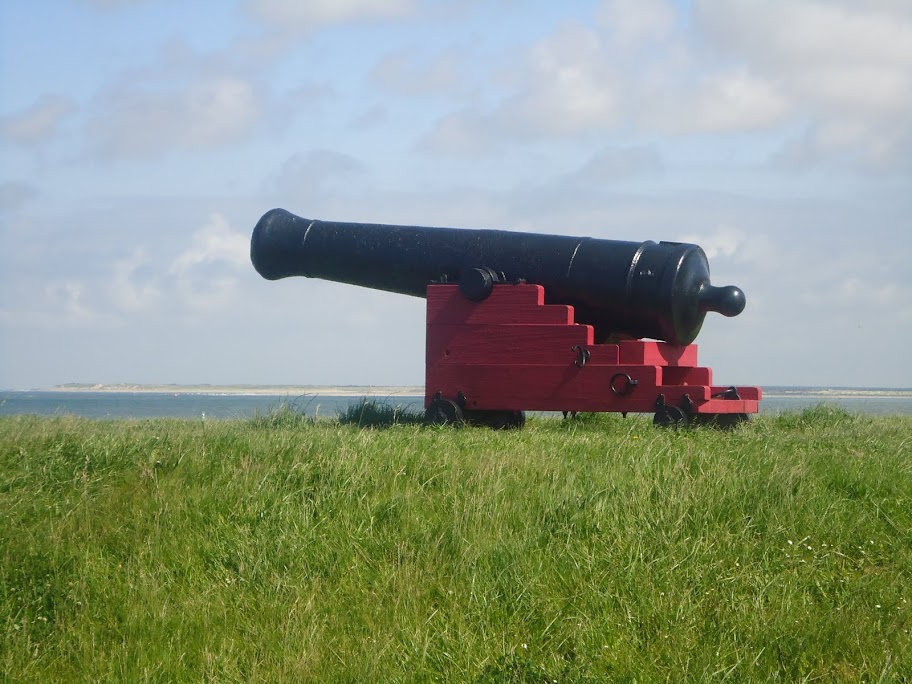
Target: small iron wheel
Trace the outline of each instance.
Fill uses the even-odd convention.
[[[654,426],[659,427],[670,427],[676,429],[680,427],[686,427],[688,424],[688,416],[683,410],[675,406],[663,405],[656,411],[653,421]]]
[[[435,398],[425,412],[425,420],[429,423],[439,425],[451,424],[458,427],[463,425],[465,421],[462,408],[456,402],[441,398]]]
[[[497,410],[473,410],[465,412],[465,418],[467,422],[473,425],[485,426],[494,429],[517,429],[522,428],[525,424],[526,419],[525,412],[521,411]]]

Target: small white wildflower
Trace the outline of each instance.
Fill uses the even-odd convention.
[[[521,646],[521,648],[526,649],[528,649],[528,644],[526,643],[522,643]]]
[[[877,604],[876,603],[875,608],[880,609],[882,607],[881,604]]]
[[[793,544],[792,540],[787,540],[788,545],[793,545]]]

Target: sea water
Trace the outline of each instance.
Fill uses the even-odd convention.
[[[265,415],[287,404],[296,411],[317,417],[335,417],[353,404],[361,401],[363,397],[306,395],[299,396],[264,394],[166,392],[14,391],[0,393],[0,415],[26,414],[47,415],[72,415],[93,418],[190,418],[223,419],[249,418],[258,415]],[[398,397],[394,400],[374,398],[394,405],[423,407],[423,397]]]
[[[157,418],[161,417],[215,419],[234,419],[265,415],[285,404],[310,416],[334,418],[351,406],[362,401],[363,396],[300,395],[178,392],[0,391],[0,415],[72,415],[99,419],[122,418]],[[767,387],[760,405],[761,415],[797,411],[823,403],[839,407],[853,413],[876,415],[912,415],[912,389],[880,389],[800,387]],[[376,401],[417,411],[423,410],[423,397],[415,395],[397,395],[393,397],[371,397]]]

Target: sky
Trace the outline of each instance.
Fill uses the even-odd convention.
[[[613,239],[697,242],[708,253],[714,285],[738,284],[746,293],[747,309],[736,319],[709,314],[696,343],[717,384],[912,387],[912,4],[903,0],[379,0],[13,0],[0,4],[0,389],[42,388],[64,383],[421,385],[424,378],[424,300],[312,279],[263,280],[249,263],[249,235],[260,216],[275,206],[314,219],[515,230]]]

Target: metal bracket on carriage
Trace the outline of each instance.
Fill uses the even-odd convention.
[[[609,382],[609,386],[613,394],[617,396],[625,396],[631,394],[639,382],[626,373],[616,373],[611,378]],[[660,395],[662,398],[664,404],[664,396]]]
[[[681,407],[685,412],[687,414],[693,414],[694,410],[694,405],[688,393],[684,393],[682,399],[681,403]]]
[[[577,353],[577,357],[574,361],[574,365],[580,368],[584,367],[591,357],[590,351],[580,345],[573,345],[571,350]]]
[[[664,394],[659,394],[656,399],[655,406],[656,412],[652,423],[656,426],[676,428],[686,426],[688,421],[687,413],[680,408],[666,403]]]
[[[712,398],[719,398],[727,400],[740,400],[741,398],[736,387],[735,386],[731,386],[724,391],[712,395]]]

